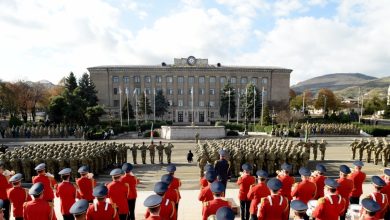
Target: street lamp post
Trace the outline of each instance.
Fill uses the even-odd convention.
[[[230,119],[230,96],[231,90],[229,87],[228,96],[228,118],[227,122],[229,123]]]
[[[236,112],[237,116],[236,115],[237,118],[237,123],[236,121],[237,126],[239,122],[239,117],[240,103],[240,90],[238,87],[238,92],[237,107],[237,114]]]
[[[326,108],[327,96],[323,95],[324,101],[324,117],[325,119],[326,112]]]

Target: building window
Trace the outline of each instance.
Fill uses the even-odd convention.
[[[183,106],[183,100],[178,100],[178,106],[181,107]]]
[[[262,80],[262,84],[266,85],[268,82],[268,78],[263,78]]]
[[[209,104],[210,107],[214,107],[215,106],[215,102],[214,101],[210,101]]]
[[[214,77],[210,77],[209,82],[211,83],[215,83],[216,82],[216,78]]]
[[[246,77],[242,77],[241,80],[241,84],[247,84],[247,78]]]
[[[184,83],[184,77],[183,76],[179,76],[177,80],[179,81],[177,82],[181,84]]]
[[[210,95],[214,95],[215,93],[215,89],[209,89],[209,93]]]
[[[168,96],[169,95],[173,95],[173,89],[172,88],[168,88],[167,91]]]
[[[161,83],[162,81],[162,77],[160,76],[156,76],[156,81],[157,83]]]
[[[134,76],[134,82],[136,83],[140,83],[140,76]]]
[[[141,88],[135,88],[136,94],[139,95],[140,95],[141,91]]]
[[[151,81],[151,77],[149,76],[145,76],[145,83],[150,83]]]
[[[210,112],[210,118],[214,118],[214,112]]]
[[[192,107],[192,101],[188,101],[188,106],[191,107]]]
[[[204,107],[204,101],[199,101],[199,105],[200,107]]]
[[[118,94],[118,88],[113,88],[113,94],[116,95]]]
[[[169,76],[166,78],[167,82],[168,83],[173,83],[173,77],[171,76]]]
[[[193,84],[194,82],[195,81],[193,76],[189,76],[191,77],[188,77],[188,80],[189,84]]]
[[[183,95],[184,94],[183,89],[178,89],[178,95]]]
[[[161,88],[156,88],[156,94],[163,91],[163,89]]]
[[[232,77],[231,79],[230,77],[230,82],[231,84],[235,84],[237,80],[236,77]]]
[[[112,78],[112,82],[115,83],[119,83],[119,77],[117,76],[113,76]]]
[[[205,83],[205,77],[204,76],[200,76],[199,79],[199,83]]]
[[[192,120],[193,116],[192,118],[192,112],[189,112],[188,114],[189,122],[193,122]]]
[[[113,105],[114,103],[114,107],[119,107],[119,100],[114,100]]]
[[[124,76],[123,78],[123,82],[127,84],[129,83],[129,77],[128,76]]]
[[[183,111],[179,111],[178,114],[178,122],[183,122]]]
[[[226,78],[224,77],[220,77],[220,84],[224,85],[226,81]]]
[[[148,95],[152,94],[151,93],[151,89],[149,88],[145,88],[145,93]]]
[[[252,82],[255,86],[257,83],[257,78],[253,77],[255,78],[252,78]]]
[[[199,88],[199,95],[204,95],[205,91],[205,89],[203,88]]]

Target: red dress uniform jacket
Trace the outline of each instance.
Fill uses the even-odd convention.
[[[40,182],[43,184],[44,188],[43,195],[43,199],[47,201],[53,201],[54,197],[53,187],[54,188],[56,184],[55,178],[49,177],[44,174],[39,174],[41,175],[35,176],[33,177],[32,182],[34,184]]]
[[[217,198],[213,200],[208,202],[203,203],[204,206],[202,215],[202,219],[205,220],[211,215],[215,215],[218,209],[222,207],[230,207],[231,209],[231,204],[226,200],[223,198]]]
[[[136,186],[141,182],[133,175],[129,175],[131,174],[127,173],[121,177],[120,180],[122,183],[127,184],[128,184],[129,190],[129,194],[128,192],[127,199],[129,200],[138,198],[137,197],[137,193]]]
[[[164,196],[161,203],[159,215],[162,220],[170,220],[177,219],[177,213],[175,208],[175,204],[173,201],[169,201],[171,200],[165,198],[165,196]],[[150,217],[150,212],[148,208],[145,215],[146,220],[147,219]]]
[[[294,178],[290,176],[280,175],[276,177],[282,182],[282,187],[280,191],[280,194],[285,197],[289,200],[293,199],[292,198],[291,194],[291,190],[292,186],[295,182]]]
[[[8,182],[8,181],[6,177],[2,174],[0,174],[0,199],[5,200],[9,199],[7,197],[7,190],[13,186]]]
[[[111,203],[104,201],[93,200],[93,204],[92,204],[88,207],[87,212],[87,219],[90,220],[119,220],[119,216],[116,211],[116,210]]]
[[[315,199],[318,199],[324,197],[324,190],[325,182],[324,182],[326,178],[324,175],[317,175],[317,176],[312,178],[312,182],[316,184],[316,190],[317,188]]]
[[[383,219],[386,212],[388,211],[389,207],[388,199],[387,195],[383,193],[374,192],[370,194],[369,197],[375,201],[380,205],[381,209],[381,210],[376,213],[375,217],[380,218],[378,219]]]
[[[238,186],[239,184],[239,200],[242,201],[247,201],[248,199],[247,195],[250,189],[250,188],[256,181],[255,177],[250,175],[244,174],[243,176],[238,178],[237,183]]]
[[[25,203],[23,209],[23,216],[24,220],[55,220],[56,216],[53,209],[52,208],[46,200],[37,198],[37,199]]]
[[[121,214],[127,214],[129,211],[128,202],[127,204],[128,187],[123,183],[119,181],[113,181],[107,185],[108,191],[108,198],[110,198],[112,203],[116,205],[118,208],[118,213]]]
[[[179,197],[179,201],[181,198],[181,197],[179,189],[181,187],[181,183],[180,179],[173,176],[172,182],[170,183],[169,187],[173,189],[176,189],[178,193]],[[178,200],[177,204],[179,202]]]
[[[292,193],[291,191],[291,196],[298,200],[300,200],[305,203],[308,203],[308,201],[314,199],[316,192],[317,191],[315,183],[312,182],[308,180],[303,180],[302,182],[298,183],[293,188]]]
[[[341,179],[337,179],[338,184],[339,182],[339,187],[337,189],[338,194],[342,196],[342,198],[344,198],[346,203],[346,207],[350,206],[349,205],[349,196],[352,191],[352,190],[354,186],[353,181],[349,179],[345,178],[339,178]]]
[[[258,220],[287,220],[289,216],[289,203],[286,197],[279,195],[270,195],[266,197],[261,199],[261,203],[258,212]]]
[[[145,220],[161,220],[163,219],[159,216],[150,216]]]
[[[77,178],[76,180],[76,184],[78,187],[77,194],[77,198],[80,199],[84,199],[88,201],[92,201],[94,198],[93,194],[92,196],[93,189],[96,185],[96,181],[95,179],[91,179],[86,176],[82,176],[81,178]]]
[[[349,175],[348,179],[351,179],[353,182],[354,186],[352,191],[350,195],[350,196],[355,197],[359,197],[363,194],[362,185],[366,178],[366,174],[363,172],[359,171],[355,171]]]
[[[250,210],[250,214],[252,214],[256,215],[258,210],[258,206],[262,198],[267,196],[270,195],[270,192],[266,184],[266,183],[261,182],[261,183],[250,188],[250,189],[247,196],[249,200],[251,200]]]
[[[202,177],[200,180],[200,185],[201,189],[209,185],[208,182],[205,177]]]
[[[76,196],[76,189],[73,185],[72,183],[64,181],[57,186],[56,192],[56,196],[60,198],[60,203],[61,211],[62,215],[69,215],[70,213],[69,211],[71,207],[75,202]]]
[[[213,193],[211,191],[210,186],[211,185],[207,186],[201,189],[199,193],[198,200],[202,202],[205,202],[210,201],[214,199]]]
[[[12,212],[14,217],[23,218],[23,206],[24,202],[31,201],[31,197],[28,193],[27,189],[20,187],[14,187],[7,190],[7,196],[13,208]]]
[[[341,215],[345,212],[346,208],[346,204],[345,199],[344,199],[339,195],[328,195],[330,196],[323,197],[318,200],[318,204],[311,215],[317,220],[338,220],[340,215]]]
[[[179,199],[179,194],[178,190],[174,189],[173,189],[169,187],[167,191],[165,193],[164,197],[165,197],[171,201],[175,202],[173,203],[178,203],[180,198]]]

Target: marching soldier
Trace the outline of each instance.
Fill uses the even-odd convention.
[[[349,167],[345,165],[341,165],[340,168],[340,178],[336,180],[338,181],[339,186],[337,189],[338,194],[344,199],[346,203],[346,207],[349,207],[349,197],[353,189],[354,185],[353,181],[347,178],[351,171]],[[343,214],[340,216],[340,220],[345,220],[346,212],[348,210],[345,210]]]
[[[86,220],[86,214],[89,204],[87,200],[81,199],[74,203],[69,210],[70,213],[75,220]]]
[[[287,198],[279,194],[279,192],[282,187],[282,183],[279,179],[273,178],[267,182],[267,186],[270,190],[271,195],[268,196],[261,199],[261,201],[258,213],[258,220],[277,219],[288,219],[289,214],[289,202]]]
[[[357,147],[358,142],[359,143],[356,138],[354,140],[350,145],[352,153],[352,160],[355,160],[356,151]]]
[[[29,201],[24,204],[23,211],[23,219],[27,220],[32,219],[42,219],[55,220],[56,218],[54,211],[52,207],[46,199],[44,199],[44,184],[41,182],[36,182],[29,190],[29,194],[33,197],[33,201]]]
[[[158,195],[152,195],[148,197],[147,197],[145,201],[144,202],[144,206],[147,207],[149,212],[150,212],[150,216],[145,220],[158,220],[162,219],[160,216],[159,211],[160,213],[160,207],[162,203],[162,197]]]
[[[244,220],[249,220],[250,213],[249,212],[251,200],[248,199],[247,195],[251,186],[255,183],[256,179],[251,174],[252,166],[248,163],[242,164],[243,174],[238,178],[237,182],[237,186],[238,184],[240,189],[239,192],[239,196],[241,212],[241,219]]]
[[[35,167],[36,172],[37,170],[38,175],[33,177],[32,179],[32,183],[34,184],[39,183],[39,182],[43,184],[44,189],[43,191],[43,195],[42,195],[44,200],[50,203],[53,203],[54,195],[53,189],[57,183],[56,182],[54,178],[54,177],[49,174],[46,174],[45,170],[46,166],[44,163],[42,163]]]
[[[257,218],[258,206],[262,198],[266,197],[271,194],[266,184],[266,179],[268,178],[268,174],[267,172],[262,170],[257,170],[256,174],[258,178],[258,183],[257,185],[253,184],[250,189],[247,195],[248,198],[251,202],[250,208],[250,212],[251,220],[257,220]]]
[[[158,146],[156,146],[157,152],[158,150],[158,155],[159,163],[162,164],[163,164],[163,160],[164,146],[161,141],[160,141]]]
[[[148,148],[145,144],[144,141],[141,146],[140,145],[139,149],[141,152],[142,163],[145,164],[146,164],[146,152]]]
[[[102,185],[97,185],[93,190],[93,195],[95,198],[92,204],[88,207],[87,214],[87,219],[90,220],[119,220],[119,217],[117,213],[116,208],[113,204],[106,201],[107,193],[108,195],[108,190],[106,186]]]
[[[364,165],[362,161],[356,161],[352,164],[356,167],[354,167],[354,171],[349,175],[348,179],[352,180],[354,185],[354,186],[351,193],[350,198],[349,200],[351,204],[359,204],[360,198],[363,192],[362,185],[366,178],[366,174],[363,172],[361,170]]]
[[[58,173],[63,181],[59,184],[57,185],[56,190],[56,196],[59,197],[61,206],[61,213],[63,217],[64,220],[72,220],[74,219],[73,215],[69,211],[72,206],[75,202],[76,198],[76,190],[72,183],[69,182],[71,173],[72,172],[70,168],[65,168]]]
[[[204,206],[202,214],[202,220],[207,220],[209,216],[214,215],[215,215],[218,209],[222,207],[228,207],[230,208],[231,206],[230,202],[223,198],[225,189],[224,185],[220,182],[216,181],[211,184],[211,191],[213,192],[214,198],[213,200],[206,202],[203,204]]]
[[[27,189],[21,187],[22,174],[18,173],[17,173],[8,180],[12,184],[12,188],[8,189],[7,192],[7,197],[12,205],[13,209],[12,212],[15,219],[16,220],[23,220],[23,204],[26,202],[31,201],[31,198],[28,193]]]
[[[128,186],[121,182],[120,183],[120,178],[123,172],[121,169],[117,168],[110,172],[110,176],[112,176],[112,182],[111,182],[107,185],[108,191],[108,196],[113,204],[114,204],[118,207],[119,219],[122,220],[126,220],[129,212],[129,209],[127,201],[127,195],[129,194],[129,190]]]
[[[148,148],[149,151],[151,164],[154,164],[155,153],[155,149],[156,147],[153,142],[152,140],[151,143]]]
[[[140,182],[134,175],[132,172],[133,166],[129,163],[124,163],[122,166],[122,171],[125,172],[125,175],[121,176],[120,181],[127,185],[129,188],[127,197],[129,212],[129,220],[135,220],[135,207],[136,203],[137,193],[136,187]]]
[[[96,181],[93,177],[92,173],[89,173],[88,167],[86,166],[82,166],[78,169],[78,173],[79,173],[81,177],[76,179],[77,193],[77,198],[80,199],[84,199],[88,201],[90,203],[92,203],[94,196],[92,195],[93,189],[96,185]]]
[[[133,163],[136,164],[137,164],[137,153],[138,147],[134,142],[132,147],[130,147],[130,149],[132,153]]]

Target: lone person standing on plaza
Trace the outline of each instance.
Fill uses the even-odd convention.
[[[228,153],[224,150],[223,149],[219,151],[220,159],[216,161],[214,166],[216,174],[217,174],[218,178],[224,186],[226,191],[227,181],[230,177],[230,164],[226,159]]]
[[[353,181],[354,185],[353,189],[350,195],[350,199],[349,200],[351,204],[359,204],[360,198],[363,192],[362,188],[363,182],[364,182],[366,178],[366,174],[363,172],[361,170],[364,165],[362,161],[356,161],[352,164],[356,167],[354,167],[354,171],[349,175],[348,179],[350,179]]]

